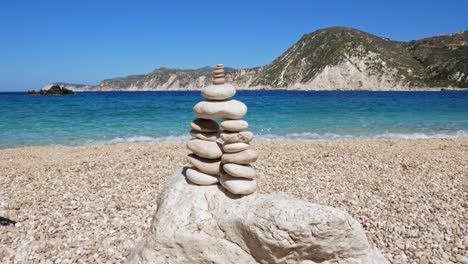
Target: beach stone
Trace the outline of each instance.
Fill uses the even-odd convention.
[[[233,194],[240,195],[247,195],[252,194],[256,191],[257,183],[255,179],[251,179],[234,177],[230,175],[225,173],[220,176],[220,182],[223,187],[231,193]]]
[[[220,174],[221,163],[221,159],[208,159],[199,157],[192,153],[187,156],[187,159],[189,163],[195,167],[200,171],[209,174],[216,175]]]
[[[223,70],[224,66],[223,64],[218,64],[217,63],[216,68],[222,68]]]
[[[219,126],[217,122],[213,120],[207,119],[203,119],[200,118],[196,119],[191,122],[191,126],[192,130],[198,131],[201,132],[218,132],[219,130]]]
[[[214,77],[216,79],[220,78],[224,78],[225,77],[224,73],[217,73],[219,74],[214,74],[213,78]]]
[[[226,154],[222,155],[222,163],[226,164],[227,163],[244,164],[248,164],[256,161],[258,157],[258,152],[254,150],[249,149],[236,153],[230,154]]]
[[[193,168],[187,168],[185,173],[188,180],[194,184],[206,186],[207,185],[212,185],[218,183],[218,177],[214,175],[212,175],[206,174],[197,170]]]
[[[207,99],[210,100],[223,100],[228,99],[232,97],[236,94],[236,90],[234,86],[231,84],[225,84],[221,85],[210,85],[205,87],[201,89],[201,95]]]
[[[213,80],[213,84],[216,85],[221,85],[225,83],[225,79],[223,78],[217,78]]]
[[[224,144],[222,147],[224,151],[224,152],[229,153],[234,153],[249,149],[250,147],[250,145],[246,143],[232,143],[230,144]]]
[[[218,132],[213,133],[194,131],[196,130],[191,130],[190,133],[192,137],[197,138],[202,140],[213,141],[214,141],[220,138],[220,133]]]
[[[253,138],[253,133],[248,131],[243,131],[241,132],[223,132],[220,134],[222,141],[223,139],[224,144],[239,143],[249,143]]]
[[[246,130],[248,127],[248,123],[244,120],[226,120],[222,122],[221,123],[221,127],[225,130],[233,132],[238,132]]]
[[[216,159],[221,157],[223,153],[222,150],[221,144],[217,142],[212,141],[208,141],[197,139],[193,139],[189,141],[188,141],[187,145],[188,149],[192,151],[195,154],[200,157],[210,159]]]
[[[250,264],[267,263],[295,263],[310,264],[314,263],[369,264],[388,264],[387,260],[369,245],[364,230],[356,220],[342,210],[323,205],[310,203],[284,193],[256,194],[245,196],[233,195],[215,185],[207,186],[199,186],[188,184],[180,168],[176,174],[168,178],[157,199],[156,209],[146,236],[135,248],[127,258],[127,263],[225,263],[229,264],[240,263]]]
[[[196,104],[193,109],[193,113],[199,118],[212,119],[241,119],[247,112],[247,106],[241,102],[236,100],[230,100],[226,101],[203,101]]]
[[[223,170],[230,175],[234,177],[248,178],[252,179],[256,176],[256,172],[254,168],[249,165],[242,165],[230,163],[223,165]]]
[[[223,68],[221,69],[217,69],[212,73],[215,75],[220,74],[224,74],[224,69]]]

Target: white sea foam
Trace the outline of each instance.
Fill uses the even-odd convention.
[[[324,133],[322,134],[305,132],[307,133],[291,133],[283,135],[265,134],[260,134],[255,137],[257,141],[332,141],[341,140],[364,139],[419,139],[442,138],[459,138],[468,137],[468,131],[459,130],[455,132],[449,133],[402,133],[386,132],[381,134],[369,135],[354,135],[346,134]]]
[[[468,137],[468,131],[459,130],[461,131],[449,133],[400,133],[386,132],[381,134],[369,135],[354,135],[346,134],[324,133],[323,134],[306,132],[307,133],[291,133],[283,135],[267,134],[255,134],[255,141],[332,141],[341,140],[364,139],[419,139],[442,138],[457,138]],[[177,135],[173,136],[157,137],[142,136],[118,137],[107,140],[87,140],[84,145],[102,145],[128,143],[142,143],[146,142],[150,143],[165,142],[172,142],[176,143],[185,142],[190,139],[190,135]]]

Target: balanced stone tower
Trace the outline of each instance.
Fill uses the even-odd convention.
[[[218,64],[214,73],[213,84],[201,89],[201,95],[207,99],[196,104],[192,111],[198,118],[191,122],[191,134],[193,138],[187,144],[188,149],[194,153],[188,155],[188,160],[194,167],[186,169],[186,177],[192,183],[200,185],[210,185],[219,183],[232,194],[250,194],[255,192],[257,185],[255,178],[257,173],[249,164],[256,161],[258,153],[250,148],[250,143],[253,138],[253,134],[247,130],[249,124],[241,119],[247,112],[247,106],[242,102],[231,99],[236,93],[235,87],[231,84],[225,82],[224,68],[223,64]],[[219,126],[216,120],[223,119]]]

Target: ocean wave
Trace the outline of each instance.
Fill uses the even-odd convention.
[[[381,134],[367,135],[336,134],[334,133],[312,133],[308,132],[302,133],[291,133],[283,135],[267,134],[260,134],[255,137],[257,141],[332,141],[341,140],[364,139],[420,139],[443,138],[459,138],[468,137],[468,131],[460,130],[455,132],[449,133],[422,133],[418,132],[412,133],[404,133],[386,132]]]
[[[386,132],[381,134],[369,135],[357,135],[328,133],[312,133],[308,132],[302,133],[291,133],[282,135],[272,134],[255,134],[255,141],[322,141],[352,140],[355,139],[420,139],[443,138],[459,138],[468,137],[468,131],[461,130],[456,132],[448,133],[402,133]],[[129,143],[147,143],[168,142],[179,143],[188,141],[191,137],[187,134],[185,135],[178,135],[159,137],[142,136],[118,137],[107,140],[86,140],[83,145],[103,145]]]

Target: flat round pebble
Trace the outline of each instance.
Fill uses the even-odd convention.
[[[218,177],[215,175],[210,175],[199,171],[193,168],[187,168],[185,173],[188,180],[193,183],[199,185],[207,186],[208,185],[212,185],[218,183]]]
[[[235,100],[229,100],[227,101],[203,101],[196,104],[193,109],[193,112],[197,117],[207,119],[241,119],[247,112],[247,106],[243,103],[239,101]]]
[[[233,194],[240,195],[246,195],[254,193],[257,187],[257,183],[255,179],[249,179],[233,177],[227,174],[223,174],[220,178],[220,182],[223,187],[231,193]]]
[[[210,159],[216,159],[221,157],[223,153],[222,150],[221,144],[217,142],[197,139],[191,139],[193,140],[189,140],[187,144],[187,148],[193,152],[195,154],[200,157]]]
[[[196,119],[191,122],[191,126],[192,130],[198,131],[201,132],[218,132],[219,130],[219,126],[217,122],[213,120],[207,119],[203,119],[197,118],[199,119]]]
[[[221,123],[221,127],[225,130],[227,131],[238,132],[246,130],[248,127],[248,122],[247,122],[244,120],[226,120],[222,122]]]
[[[233,143],[229,144],[225,144],[222,146],[224,151],[224,152],[229,153],[236,153],[241,151],[246,150],[250,148],[250,145],[246,143]]]
[[[253,133],[249,131],[243,131],[239,132],[221,132],[220,136],[224,143],[224,144],[239,143],[248,143],[253,140]]]
[[[249,165],[242,165],[230,163],[226,164],[224,164],[223,167],[224,171],[234,177],[249,178],[255,178],[256,174],[256,172],[254,168]]]
[[[202,172],[209,174],[216,175],[220,173],[221,164],[221,160],[220,158],[216,159],[208,159],[199,157],[196,155],[192,153],[187,156],[187,158],[188,162]]]
[[[258,157],[258,152],[254,150],[250,149],[235,153],[222,155],[222,161],[224,164],[228,163],[243,164],[247,164],[252,163],[256,161]]]

